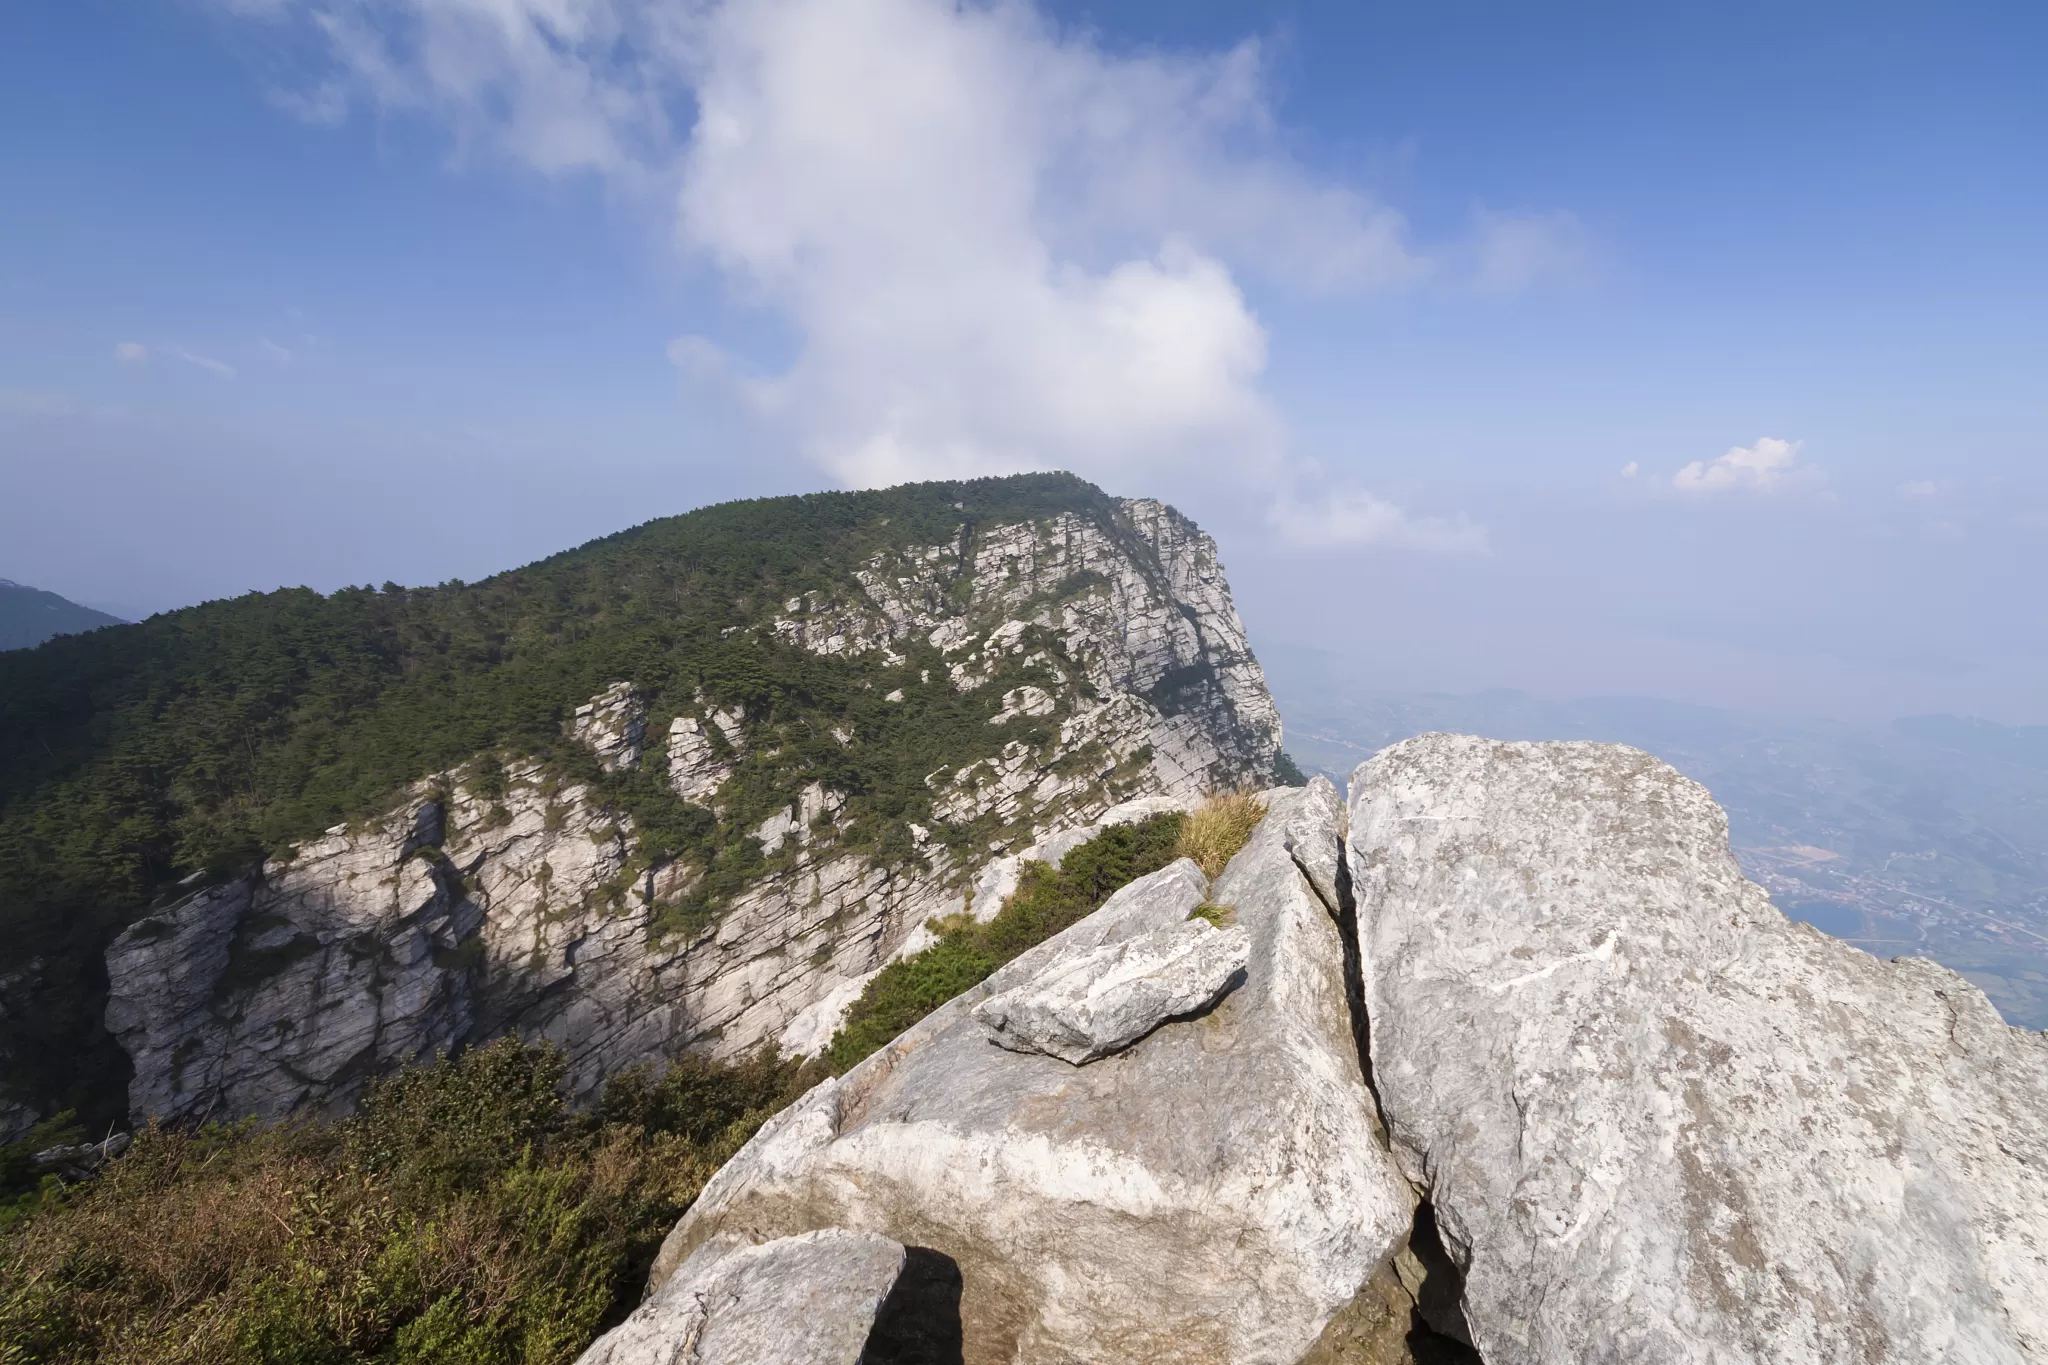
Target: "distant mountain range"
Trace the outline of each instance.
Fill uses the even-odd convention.
[[[56,594],[0,578],[0,650],[29,648],[57,635],[77,633],[123,622],[117,617],[70,601]]]
[[[1433,729],[1525,740],[1582,739],[1626,743],[1657,755],[1706,786],[1728,811],[1733,845],[1748,874],[1769,890],[1781,910],[1880,956],[1923,955],[1944,962],[1982,987],[2012,1023],[2048,1028],[2048,727],[2013,727],[1950,716],[1915,717],[1882,725],[1758,716],[1643,698],[1595,698],[1553,703],[1508,690],[1462,695],[1388,693],[1355,684],[1340,659],[1308,650],[1280,650],[1264,658],[1270,683],[1285,719],[1287,747],[1305,770],[1325,772],[1341,784],[1358,763],[1391,742]]]

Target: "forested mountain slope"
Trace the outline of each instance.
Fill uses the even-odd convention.
[[[129,1062],[102,1024],[108,989],[102,953],[131,924],[115,959],[130,995],[114,1011],[130,1050],[177,1072],[179,1107],[325,1103],[411,1046],[456,1043],[497,1027],[604,1049],[631,1022],[634,1050],[764,1037],[823,988],[871,972],[990,855],[1136,795],[1228,785],[1271,772],[1279,727],[1205,535],[1161,504],[1115,500],[1070,476],[1048,475],[726,504],[636,528],[474,585],[251,594],[0,657],[0,1005],[7,1013],[0,1082],[14,1103],[116,1117]],[[763,949],[799,965],[731,981],[718,1022],[674,1017],[648,1035],[644,995],[688,993],[658,975],[736,938],[720,924],[780,926]],[[291,1062],[335,1070],[296,1098],[234,1069],[320,1021],[361,1016],[373,1037],[341,1031]],[[596,1025],[576,1009],[600,948],[641,984]],[[433,997],[433,1020],[389,1034],[399,966]],[[792,927],[809,905],[839,919],[873,901],[888,913],[846,934]],[[254,1019],[251,1004],[282,1002],[289,1017]],[[520,943],[491,937],[516,921]]]

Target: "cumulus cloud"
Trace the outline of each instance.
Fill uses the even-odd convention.
[[[1633,479],[1638,476],[1640,469],[1639,462],[1632,460],[1625,463],[1620,470],[1621,478]]]
[[[114,356],[117,361],[130,364],[145,362],[148,358],[148,350],[144,345],[131,341],[125,341],[117,344],[114,349]]]
[[[723,385],[839,481],[856,484],[1058,467],[1111,479],[1191,464],[1266,487],[1284,483],[1292,466],[1284,426],[1261,387],[1269,341],[1240,277],[1307,294],[1399,288],[1462,270],[1488,289],[1518,288],[1577,257],[1575,222],[1482,215],[1476,245],[1433,253],[1411,245],[1402,215],[1357,189],[1310,173],[1284,151],[1256,42],[1206,54],[1118,53],[1054,25],[1022,0],[264,0],[232,2],[318,45],[321,71],[287,94],[316,118],[359,104],[436,116],[454,130],[461,148],[501,154],[543,172],[587,171],[673,198],[678,246],[716,265],[741,298],[792,321],[801,347],[782,373],[752,379],[712,340],[678,337],[668,357],[695,382]],[[1274,525],[1318,537],[1458,548],[1471,530],[1410,521],[1380,499],[1361,493],[1312,515],[1276,511]]]
[[[1798,454],[1804,442],[1762,437],[1752,446],[1732,448],[1712,461],[1693,461],[1679,470],[1673,480],[1673,486],[1680,491],[1691,494],[1706,494],[1742,490],[1769,492],[1785,487],[1806,471],[1798,463]]]

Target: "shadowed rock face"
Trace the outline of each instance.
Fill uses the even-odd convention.
[[[821,1085],[772,1122],[716,1176],[665,1246],[651,1281],[659,1287],[696,1248],[721,1235],[760,1241],[820,1227],[850,1227],[937,1249],[960,1265],[965,1359],[970,1362],[1295,1362],[1407,1237],[1413,1200],[1378,1138],[1353,1039],[1338,923],[1289,847],[1338,843],[1342,805],[1327,782],[1315,788],[1271,793],[1268,818],[1212,888],[1184,861],[1134,884],[1094,916],[1015,961],[838,1080]],[[1036,978],[1052,963],[1182,924],[1205,897],[1232,906],[1249,945],[1243,980],[1205,1014],[1166,1022],[1126,1050],[1085,1065],[997,1048],[971,1012],[980,1002]]]
[[[1399,1159],[1428,1191],[1452,1256],[1466,1268],[1464,1316],[1489,1362],[1662,1362],[2019,1361],[2048,1359],[2048,1038],[2005,1026],[1974,985],[1925,960],[1879,961],[1784,918],[1729,856],[1724,818],[1704,790],[1644,753],[1605,744],[1514,744],[1432,734],[1384,750],[1354,775],[1348,852],[1357,900],[1373,1074]]]

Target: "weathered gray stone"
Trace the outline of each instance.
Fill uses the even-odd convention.
[[[621,681],[577,709],[568,725],[572,737],[589,746],[607,770],[637,767],[643,752],[646,723],[646,703],[635,692],[630,683]]]
[[[752,1246],[736,1238],[719,1238],[701,1247],[656,1294],[580,1356],[579,1365],[857,1365],[881,1307],[902,1274],[907,1253],[902,1245],[872,1234],[830,1228]]]
[[[1293,1363],[1405,1239],[1413,1198],[1378,1137],[1354,1042],[1338,928],[1282,842],[1302,791],[1276,796],[1273,813],[1209,893],[1232,906],[1250,944],[1244,982],[1198,1019],[1167,1023],[1126,1050],[1078,1070],[1055,1058],[994,1048],[970,1011],[1072,951],[1104,942],[1101,922],[1142,935],[1175,886],[1174,913],[1186,917],[1191,864],[1166,870],[1151,887],[1028,952],[839,1079],[822,1084],[770,1123],[714,1178],[665,1245],[650,1282],[658,1288],[695,1248],[721,1233],[759,1240],[827,1226],[857,1227],[951,1255],[965,1276],[961,1312],[968,1362]],[[1337,823],[1326,820],[1322,837],[1336,844]]]
[[[1465,1315],[1488,1362],[2015,1362],[2048,1360],[2048,1038],[2006,1026],[1974,985],[1929,961],[1879,961],[1781,915],[1728,854],[1725,819],[1704,790],[1650,756],[1614,745],[1506,743],[1432,734],[1383,750],[1353,777],[1349,852],[1359,908],[1373,1068],[1398,1155],[1429,1192],[1450,1251],[1466,1263]]]
[[[709,806],[714,795],[732,773],[733,765],[729,758],[722,757],[711,736],[713,727],[724,721],[719,732],[728,739],[728,752],[736,747],[740,732],[738,717],[713,713],[710,722],[686,715],[677,716],[671,723],[668,747],[670,784],[683,800]]]
[[[997,1044],[1012,1051],[1045,1053],[1078,1066],[1125,1049],[1166,1021],[1210,1006],[1231,986],[1248,963],[1249,938],[1241,926],[1220,929],[1199,918],[1121,941],[1068,953],[1044,966],[1033,978],[982,1001],[971,1013]]]

